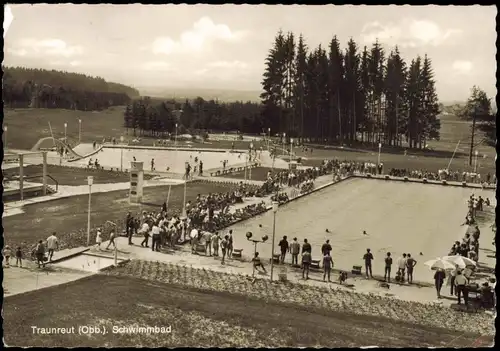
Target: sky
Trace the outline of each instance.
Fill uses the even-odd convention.
[[[309,47],[313,48],[320,44],[326,47],[333,36],[337,35],[344,48],[351,37],[361,46],[370,46],[377,38],[388,52],[397,44],[401,53],[408,62],[418,55],[428,54],[433,64],[438,94],[441,101],[460,101],[468,98],[472,85],[477,85],[493,98],[496,94],[496,29],[495,24],[496,6],[348,6],[320,5],[311,6],[291,5],[109,5],[37,5],[8,5],[13,19],[4,35],[4,64],[79,72],[138,87],[153,87],[246,90],[260,90],[265,58],[279,29],[303,35]]]

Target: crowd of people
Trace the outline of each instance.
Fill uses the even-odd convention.
[[[445,169],[438,170],[437,172],[434,172],[426,170],[413,170],[396,168],[392,168],[389,172],[389,176],[400,177],[406,177],[416,179],[420,179],[437,180],[435,181],[443,180],[459,182],[474,183],[478,184],[483,183],[487,185],[494,184],[496,183],[496,177],[494,174],[493,177],[488,172],[483,181],[482,182],[481,174],[473,172],[465,172],[453,171]]]

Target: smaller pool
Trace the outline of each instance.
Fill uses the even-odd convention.
[[[114,258],[109,258],[90,255],[82,254],[53,264],[54,266],[83,271],[88,272],[96,273],[103,269],[114,265]],[[122,260],[118,260],[119,262]]]

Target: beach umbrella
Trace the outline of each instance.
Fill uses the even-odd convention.
[[[443,260],[447,261],[453,264],[457,264],[460,268],[464,268],[468,266],[476,266],[476,262],[471,259],[468,258],[463,256],[456,255],[454,256],[447,256],[443,257]]]
[[[427,266],[433,270],[441,269],[446,270],[451,270],[456,269],[454,265],[448,261],[439,258],[431,260],[429,260],[423,264]]]

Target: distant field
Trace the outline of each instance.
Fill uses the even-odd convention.
[[[82,140],[87,142],[100,141],[105,137],[118,137],[126,134],[126,130],[123,126],[123,115],[124,107],[114,107],[104,111],[81,111],[57,109],[4,109],[4,125],[8,125],[7,138],[7,144],[9,148],[16,149],[31,149],[40,138],[52,136],[48,125],[50,123],[54,137],[59,138],[64,137],[64,123],[67,123],[67,137],[78,141],[79,131],[79,124],[78,119],[82,119]]]
[[[124,107],[114,107],[107,110],[98,112],[51,109],[4,109],[4,125],[8,125],[7,142],[10,149],[31,149],[40,138],[51,136],[48,122],[50,122],[54,136],[59,137],[64,137],[64,123],[68,123],[67,132],[67,137],[73,140],[78,140],[79,126],[78,119],[82,119],[82,141],[86,142],[99,141],[103,138],[127,136],[127,130],[123,127],[123,117]],[[440,150],[451,154],[455,148],[458,141],[461,141],[457,153],[468,154],[470,138],[470,122],[459,120],[455,115],[441,115],[441,140],[428,142],[429,146],[435,150]],[[227,141],[191,144],[179,141],[178,146],[189,146],[203,148],[231,148],[231,142]],[[477,149],[480,154],[486,154],[489,159],[494,159],[496,152],[494,148],[481,143]],[[151,145],[156,142],[158,138],[141,138],[139,145]],[[247,149],[250,143],[236,141],[234,145],[236,149],[243,148]],[[482,137],[480,132],[475,141],[480,141]],[[133,135],[129,135],[127,139],[131,139]]]

